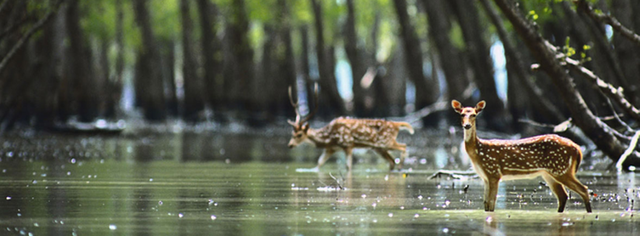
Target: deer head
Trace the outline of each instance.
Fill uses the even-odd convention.
[[[288,91],[290,102],[294,108],[296,113],[296,117],[295,121],[288,120],[288,123],[293,126],[292,138],[290,140],[288,145],[290,149],[294,147],[309,139],[307,133],[309,129],[309,125],[307,121],[314,115],[317,110],[318,106],[318,88],[317,83],[314,86],[314,109],[303,118],[302,117],[298,108],[299,106],[298,101],[294,102],[292,96],[292,89],[289,85]]]
[[[462,125],[464,129],[470,129],[475,123],[476,116],[483,110],[487,102],[483,101],[478,102],[475,108],[471,107],[462,107],[462,105],[459,101],[455,100],[452,100],[452,106],[455,111],[461,115],[462,119]]]

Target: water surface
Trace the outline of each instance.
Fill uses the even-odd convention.
[[[453,234],[530,235],[551,234],[572,235],[595,234],[638,234],[637,210],[634,204],[639,197],[638,177],[633,174],[615,174],[597,170],[581,171],[579,179],[593,190],[592,204],[595,212],[587,214],[579,197],[573,193],[564,213],[556,213],[556,199],[541,179],[501,182],[496,212],[484,213],[482,200],[483,186],[479,179],[428,178],[438,168],[467,169],[469,164],[456,155],[456,141],[439,143],[418,138],[416,142],[425,142],[421,149],[412,147],[406,172],[389,172],[383,159],[369,152],[358,151],[354,170],[350,174],[345,171],[343,155],[332,159],[317,173],[299,172],[295,169],[313,167],[320,152],[308,146],[290,150],[286,148],[287,134],[259,135],[206,132],[198,133],[158,133],[117,137],[95,137],[29,133],[7,137],[0,141],[0,230],[1,234],[46,235],[265,235],[408,234],[448,235]]]

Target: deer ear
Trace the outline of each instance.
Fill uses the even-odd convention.
[[[306,133],[307,132],[309,128],[309,124],[308,123],[304,123],[306,124],[303,124],[302,130]]]
[[[484,100],[479,102],[478,102],[475,108],[476,112],[477,113],[481,112],[485,107],[486,106],[486,102]]]
[[[462,111],[462,105],[459,101],[455,100],[452,100],[451,104],[453,108],[457,113],[461,113]]]

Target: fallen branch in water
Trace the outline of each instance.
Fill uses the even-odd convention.
[[[427,179],[430,179],[439,178],[443,176],[448,176],[455,179],[472,178],[478,178],[479,176],[473,170],[467,171],[444,170],[443,170],[438,170],[437,172],[432,175]]]

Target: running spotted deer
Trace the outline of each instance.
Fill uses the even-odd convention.
[[[496,197],[500,180],[531,178],[541,176],[547,183],[552,191],[556,195],[558,204],[558,212],[563,212],[568,198],[565,186],[580,195],[588,213],[592,211],[587,187],[577,180],[575,174],[582,159],[582,153],[579,146],[570,140],[553,134],[542,135],[516,140],[484,140],[477,137],[476,132],[476,117],[484,108],[486,104],[483,100],[474,107],[463,107],[460,102],[452,100],[452,108],[461,115],[464,132],[464,145],[475,172],[484,180],[484,205],[485,211],[493,212],[495,208]]]
[[[327,125],[319,129],[310,128],[308,122],[318,109],[317,100],[318,94],[317,83],[314,91],[315,107],[306,117],[302,118],[298,108],[298,101],[294,102],[292,96],[291,87],[289,87],[289,96],[291,104],[295,109],[296,115],[296,121],[287,120],[293,127],[292,137],[288,144],[289,148],[293,148],[305,141],[325,150],[319,158],[317,166],[311,170],[316,171],[337,151],[343,151],[346,153],[348,170],[351,171],[352,167],[352,152],[354,148],[369,148],[380,154],[383,158],[389,162],[390,170],[394,170],[396,163],[389,151],[396,150],[401,152],[400,161],[398,166],[400,170],[406,156],[406,144],[398,143],[396,140],[399,130],[406,130],[413,135],[414,130],[411,125],[405,122],[397,122],[378,119],[357,119],[345,117],[340,117],[333,120]]]

